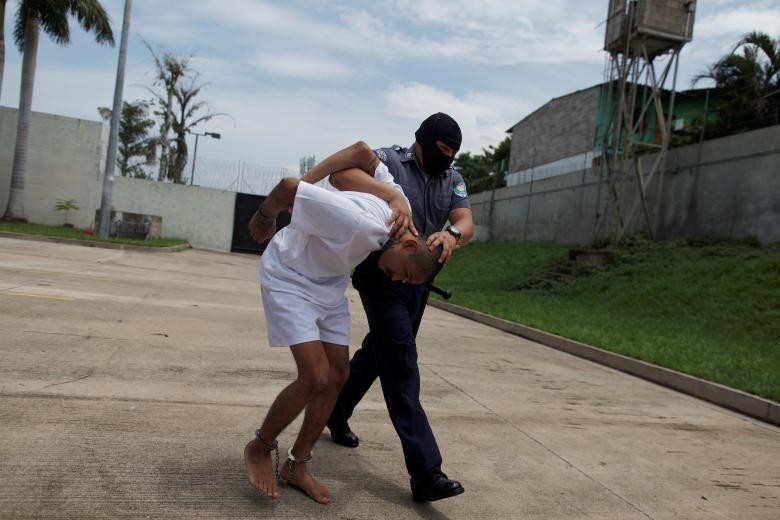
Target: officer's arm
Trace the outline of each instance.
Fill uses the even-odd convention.
[[[407,230],[413,234],[418,235],[412,219],[411,210],[408,202],[402,191],[393,188],[392,185],[378,180],[361,169],[352,168],[332,173],[330,177],[330,183],[341,191],[352,191],[369,193],[387,202],[393,212],[387,223],[392,225],[390,235],[395,238],[400,238]]]
[[[450,224],[454,226],[460,230],[462,234],[460,238],[457,242],[457,245],[464,245],[470,241],[474,233],[474,229],[473,214],[471,208],[458,208],[450,210],[449,217]]]
[[[332,173],[352,168],[357,168],[366,172],[373,172],[380,162],[373,150],[364,141],[360,141],[352,145],[331,155],[316,165],[301,179],[307,183],[314,184]]]
[[[446,231],[437,232],[429,235],[427,242],[430,251],[434,251],[437,247],[442,246],[442,253],[439,259],[439,263],[446,263],[457,245],[464,245],[473,237],[474,229],[472,210],[469,208],[456,208],[451,210],[448,215],[448,219],[451,225],[458,228],[461,232],[461,236],[458,240],[450,233]]]

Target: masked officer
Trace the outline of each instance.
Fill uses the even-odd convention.
[[[369,322],[369,332],[350,362],[350,376],[342,390],[328,424],[333,441],[348,447],[358,447],[359,440],[346,423],[356,406],[378,376],[390,417],[401,441],[414,499],[418,501],[433,501],[461,494],[465,491],[459,482],[449,479],[441,470],[442,458],[427,418],[419,399],[420,384],[414,328],[414,319],[421,310],[426,289],[421,286],[393,282],[378,268],[376,252],[358,266],[353,273],[353,285],[359,292]],[[385,164],[410,201],[414,226],[428,236],[429,247],[444,246],[440,262],[447,262],[455,246],[464,244],[473,236],[473,220],[465,184],[460,174],[450,166],[461,144],[461,131],[455,120],[443,113],[437,113],[424,120],[415,134],[416,142],[409,148],[394,146],[373,151],[361,142],[332,156],[319,165],[334,171],[349,166],[359,166],[366,171],[374,171],[377,158]],[[332,174],[330,181],[335,187],[353,187],[362,180],[350,172]],[[451,225],[443,228],[448,219]]]

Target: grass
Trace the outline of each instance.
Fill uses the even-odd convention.
[[[436,283],[453,291],[453,303],[686,373],[780,402],[780,245],[761,246],[750,242],[697,241],[651,242],[631,236],[617,252],[616,262],[608,266],[591,269],[590,274],[553,289],[516,290],[517,286],[538,278],[557,262],[566,260],[567,247],[553,244],[525,243],[478,243],[459,249]]]
[[[22,234],[73,239],[94,242],[103,242],[117,244],[125,244],[156,248],[161,247],[167,247],[187,244],[187,240],[160,238],[162,239],[144,240],[140,240],[110,237],[104,239],[97,236],[89,234],[84,230],[62,226],[51,226],[21,222],[12,222],[0,220],[0,232],[6,232]]]

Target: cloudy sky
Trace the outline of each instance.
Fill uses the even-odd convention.
[[[143,87],[152,83],[152,61],[141,39],[182,55],[194,53],[193,65],[208,85],[202,96],[217,111],[231,114],[203,125],[199,130],[223,133],[223,140],[200,139],[199,156],[248,161],[268,167],[297,167],[299,157],[313,154],[319,159],[361,138],[375,147],[413,142],[413,133],[422,118],[436,111],[448,112],[460,122],[464,135],[463,150],[478,151],[505,138],[505,130],[549,99],[602,82],[606,55],[601,49],[608,0],[159,0],[134,0],[124,100],[149,98]],[[33,110],[99,121],[96,107],[112,105],[118,48],[103,47],[75,26],[70,47],[57,47],[44,35],[40,43]],[[699,0],[693,40],[682,53],[678,86],[688,88],[691,78],[730,48],[746,32],[758,29],[780,38],[780,0]],[[9,0],[6,19],[6,64],[0,104],[17,105],[21,57],[10,36],[17,3]],[[124,0],[102,0],[112,19],[118,44]]]

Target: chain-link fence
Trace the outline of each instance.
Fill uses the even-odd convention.
[[[267,195],[280,180],[286,177],[300,177],[299,172],[286,168],[273,168],[237,160],[228,160],[214,159],[197,156],[193,175],[191,163],[186,167],[182,178],[183,184],[235,192],[260,195]],[[141,166],[149,179],[156,180],[158,176],[159,166],[155,164]],[[325,178],[316,184],[327,189],[332,189]]]
[[[202,157],[197,157],[193,177],[191,168],[186,172],[187,184],[229,191],[261,195],[267,195],[274,186],[283,178],[292,176],[297,177],[298,172],[283,168],[271,168],[238,160],[221,160]]]

